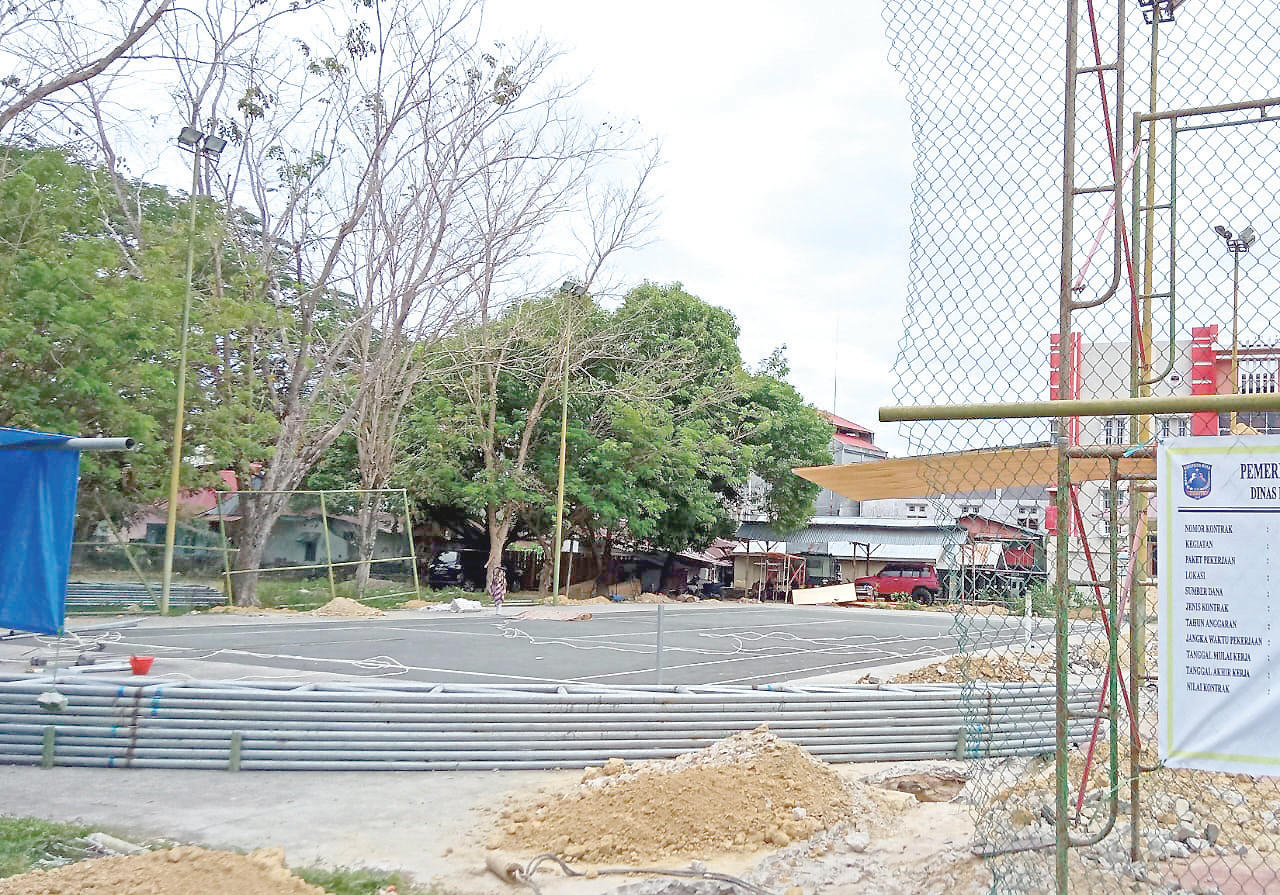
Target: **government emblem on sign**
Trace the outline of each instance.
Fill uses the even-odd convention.
[[[1183,491],[1189,497],[1195,499],[1201,499],[1206,497],[1210,494],[1212,486],[1211,474],[1213,469],[1210,464],[1198,461],[1182,465]]]

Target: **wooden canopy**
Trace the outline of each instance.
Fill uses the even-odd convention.
[[[861,501],[889,498],[926,497],[1022,486],[1054,486],[1057,481],[1057,449],[1053,447],[1034,447],[939,454],[830,466],[795,468],[794,473],[846,498]],[[1071,481],[1105,481],[1109,475],[1109,461],[1106,457],[1071,458]],[[1119,461],[1119,473],[1124,477],[1156,474],[1154,458],[1124,458]]]

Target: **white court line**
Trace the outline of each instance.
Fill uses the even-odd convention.
[[[732,650],[664,646],[663,655],[681,653],[708,656],[707,660],[664,666],[664,670],[728,667],[748,660],[758,662],[790,658],[800,654],[830,657],[849,653],[849,661],[798,668],[785,673],[811,675],[837,670],[946,655],[954,652],[954,645],[928,647],[929,642],[955,639],[950,630],[923,637],[903,634],[888,638],[862,632],[842,637],[802,638],[793,629],[823,625],[823,621],[794,619],[788,622],[762,626],[768,630],[741,631],[743,624],[681,629],[671,634],[726,638],[736,642]],[[444,630],[400,623],[391,626],[377,625],[378,633],[442,635],[449,637],[517,637],[532,647],[547,646],[578,650],[606,650],[626,654],[654,654],[653,627],[641,631],[604,633],[564,638],[538,638],[510,624],[515,619],[473,619],[489,622],[482,630]],[[394,668],[393,674],[418,673],[445,673],[469,678],[552,683],[559,681],[588,681],[656,673],[656,666],[581,677],[557,678],[421,666],[406,666],[396,660],[362,659],[337,659],[226,648],[210,650],[203,656],[190,656],[196,660],[221,655],[236,655],[284,661]],[[191,636],[206,636],[222,631],[240,638],[282,631],[277,624],[183,631]],[[326,623],[326,633],[370,632],[369,619],[339,624]],[[997,629],[990,645],[994,647],[1020,639],[1023,632]],[[172,653],[187,648],[163,644],[144,644],[150,649]],[[343,645],[376,644],[393,638],[343,640]],[[914,651],[908,652],[890,649],[920,643]],[[736,680],[761,679],[770,675],[757,674]],[[938,625],[906,625],[910,627],[928,627],[937,633]],[[760,647],[746,647],[745,641],[760,642]],[[645,643],[633,643],[637,636],[646,636]],[[334,646],[332,639],[313,641]],[[776,638],[788,638],[785,648]],[[160,629],[170,635],[174,629]],[[408,642],[402,636],[396,642]],[[736,633],[715,633],[730,630]]]

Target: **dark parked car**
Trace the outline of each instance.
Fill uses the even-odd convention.
[[[479,592],[483,590],[486,582],[486,553],[480,550],[452,548],[440,552],[431,562],[428,568],[428,585],[433,588],[458,587],[470,592]]]

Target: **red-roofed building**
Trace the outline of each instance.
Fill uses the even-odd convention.
[[[865,427],[832,413],[819,410],[820,414],[834,426],[831,447],[833,465],[841,465],[885,459],[888,452],[874,444],[874,433]],[[815,516],[861,516],[859,502],[838,495],[827,489],[822,489],[815,501]]]

